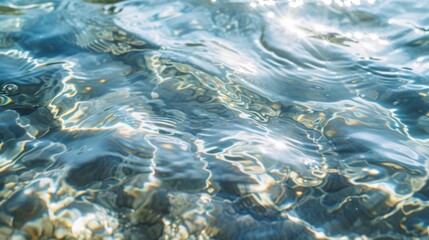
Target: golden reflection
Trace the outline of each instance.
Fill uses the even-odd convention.
[[[11,103],[12,103],[12,99],[10,97],[2,95],[0,95],[0,106],[5,106]]]

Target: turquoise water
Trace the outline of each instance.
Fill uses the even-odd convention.
[[[0,0],[0,239],[353,239],[429,239],[429,144],[429,2],[400,0],[257,0],[148,0],[144,1],[86,0],[47,1],[43,0]]]

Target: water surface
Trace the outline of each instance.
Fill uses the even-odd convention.
[[[428,238],[429,224],[428,140],[429,136],[429,4],[424,1],[398,0],[257,0],[165,0],[125,1],[115,0],[57,1],[0,0],[0,239],[346,239],[350,238],[393,239]]]

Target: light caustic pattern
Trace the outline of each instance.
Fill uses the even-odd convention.
[[[428,57],[429,6],[422,1],[391,0],[269,0],[145,1],[89,0],[83,1],[8,0],[0,2],[0,238],[27,239],[274,239],[428,238],[429,212],[428,155],[429,120]]]

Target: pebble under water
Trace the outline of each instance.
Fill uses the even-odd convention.
[[[0,0],[0,239],[354,239],[429,239],[429,2],[414,0],[82,0]]]

